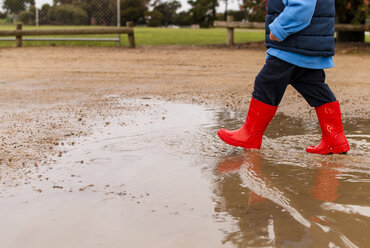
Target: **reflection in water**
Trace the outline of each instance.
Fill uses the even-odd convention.
[[[330,203],[324,203],[323,205],[322,203],[322,208],[326,210],[333,210],[342,212],[348,214],[353,214],[365,216],[370,218],[370,207],[364,206],[353,205],[349,205]]]
[[[348,216],[333,215],[333,210],[349,214],[358,214],[369,217],[369,207],[346,205],[332,202],[340,199],[341,178],[342,174],[341,170],[346,166],[335,157],[320,161],[321,165],[315,169],[297,170],[279,167],[271,168],[271,160],[265,157],[261,151],[255,150],[248,150],[226,156],[219,161],[215,172],[218,176],[216,192],[218,197],[215,210],[221,216],[226,213],[236,221],[237,225],[234,231],[227,233],[223,243],[231,243],[238,247],[267,247],[271,246],[294,247],[309,247],[313,245],[328,247],[337,245],[347,247],[357,247],[349,237],[354,236],[356,241],[364,239],[363,234],[355,233],[350,227],[342,222]],[[283,179],[287,176],[286,172],[295,177],[303,177],[306,183],[299,184]],[[357,229],[361,226],[368,226],[368,221],[362,219],[350,222],[354,225],[361,224],[354,229]]]
[[[90,139],[74,147],[54,165],[35,167],[19,188],[0,190],[1,247],[55,247],[55,243],[62,247],[128,247],[287,247],[368,247],[370,243],[370,157],[370,120],[345,120],[344,125],[352,150],[345,156],[336,155],[326,156],[308,154],[304,151],[306,146],[319,141],[321,137],[317,121],[298,119],[277,114],[265,133],[262,149],[246,151],[226,145],[215,135],[221,126],[238,127],[237,115],[242,122],[246,116],[230,111],[206,110],[199,106],[157,102],[128,102],[122,103],[151,107],[131,116],[133,125],[122,126],[113,122],[108,126],[98,130]]]
[[[224,241],[225,242],[230,242],[242,246],[247,245],[259,246],[274,245],[275,241],[275,235],[273,219],[269,211],[263,211],[271,207],[268,201],[260,195],[252,191],[245,194],[244,187],[240,186],[242,182],[237,178],[232,177],[240,171],[242,166],[248,164],[250,172],[257,178],[261,178],[260,157],[257,151],[252,151],[246,157],[244,154],[240,154],[226,158],[218,164],[217,169],[220,174],[228,175],[221,182],[224,184],[219,185],[224,197],[224,208],[215,209],[218,211],[230,211],[230,213],[235,219],[239,219],[240,232],[228,234]],[[241,194],[245,197],[240,197]]]
[[[315,184],[312,188],[311,192],[313,197],[319,200],[324,201],[332,202],[338,198],[338,192],[337,194],[339,183],[338,177],[340,173],[336,168],[342,167],[344,166],[333,163],[322,162],[322,167],[318,169],[318,171],[315,177]]]

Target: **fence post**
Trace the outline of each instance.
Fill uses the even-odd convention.
[[[128,37],[129,47],[131,48],[135,48],[135,41],[134,32],[130,33],[129,32]],[[130,21],[126,23],[126,25],[128,28],[132,28],[134,27],[134,23]]]
[[[37,7],[35,9],[35,13],[36,17],[35,15],[36,21],[35,23],[37,27],[38,25],[39,27],[39,11]]]
[[[121,0],[117,0],[117,27],[120,28],[121,26]],[[118,34],[118,46],[121,46],[121,34]]]
[[[229,28],[228,26],[227,31],[227,44],[230,45],[234,45],[234,28]],[[227,18],[227,22],[232,22],[234,21],[234,17],[230,15],[228,15]]]
[[[22,36],[20,35],[18,36],[16,36],[16,47],[22,47]],[[22,23],[17,23],[16,26],[16,30],[22,30]]]

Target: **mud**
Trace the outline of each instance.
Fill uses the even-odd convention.
[[[361,247],[369,243],[368,237],[370,200],[368,195],[370,178],[370,161],[367,155],[370,149],[368,120],[354,120],[345,124],[352,150],[347,156],[336,155],[332,156],[309,155],[304,152],[304,146],[317,142],[320,137],[317,124],[308,120],[301,120],[280,114],[270,124],[263,141],[263,149],[246,151],[228,146],[219,141],[215,134],[220,127],[225,126],[232,128],[240,125],[242,113],[209,109],[194,105],[169,103],[150,100],[122,100],[122,104],[130,106],[146,106],[147,110],[137,112],[128,118],[136,124],[123,126],[113,123],[96,131],[95,135],[82,139],[52,165],[36,167],[29,170],[29,178],[16,187],[4,186],[1,191],[0,224],[0,242],[8,247],[119,247],[123,244],[128,247],[213,247],[320,246]],[[293,124],[291,129],[284,128],[289,124]]]
[[[183,247],[187,246],[210,247],[312,246],[318,244],[324,246],[362,247],[369,242],[365,232],[369,227],[369,120],[369,82],[367,70],[370,60],[368,55],[339,53],[335,58],[336,68],[327,71],[327,81],[340,101],[344,118],[344,126],[352,147],[348,156],[320,156],[305,154],[304,148],[319,141],[319,129],[314,112],[295,91],[289,88],[274,120],[266,132],[262,151],[248,152],[226,146],[214,135],[219,127],[237,128],[242,122],[247,109],[254,78],[264,62],[264,51],[251,49],[167,48],[142,48],[135,50],[108,48],[29,48],[0,50],[0,64],[2,68],[0,88],[1,139],[0,178],[2,185],[0,193],[1,209],[0,242],[8,247],[24,247],[31,244],[37,247],[122,247],[122,242],[131,247]]]
[[[1,80],[0,85],[0,114],[2,121],[0,125],[1,153],[0,163],[9,167],[36,165],[44,163],[49,154],[57,154],[62,150],[58,147],[66,142],[74,143],[74,139],[91,133],[92,128],[106,125],[110,118],[117,118],[124,126],[125,122],[124,116],[130,111],[131,106],[123,106],[118,103],[116,98],[108,97],[113,94],[123,98],[153,97],[163,100],[200,104],[216,108],[230,109],[240,111],[247,111],[253,86],[254,78],[264,64],[265,52],[259,48],[237,49],[191,47],[145,47],[137,49],[56,47],[36,47],[38,48],[0,49]],[[368,76],[370,57],[367,53],[345,54],[339,51],[335,58],[336,67],[327,71],[327,81],[340,101],[344,118],[368,118],[370,106],[369,102],[370,82]],[[308,107],[306,103],[290,86],[279,108],[280,113],[301,118],[315,118],[314,110]]]

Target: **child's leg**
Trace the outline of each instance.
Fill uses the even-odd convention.
[[[307,147],[306,151],[312,153],[326,154],[335,153],[345,153],[350,149],[348,142],[344,134],[343,129],[340,109],[339,104],[330,88],[325,82],[325,74],[323,70],[316,70],[300,68],[297,68],[297,76],[292,81],[291,85],[305,98],[309,105],[315,108],[320,124],[322,132],[322,139],[318,146],[311,146]]]
[[[324,70],[320,69],[318,70],[301,68],[297,67],[296,70],[295,76],[292,80],[291,84],[305,99],[311,107],[318,107],[324,104],[337,101],[336,100],[335,96],[329,87],[325,82],[325,78],[326,78]]]
[[[290,81],[296,66],[279,59],[275,57],[269,57],[264,66],[260,72],[256,77],[254,86],[254,90],[252,94],[253,98],[258,100],[269,105],[278,106],[281,100]]]
[[[270,57],[266,62],[260,73],[256,77],[253,95],[246,120],[243,126],[239,130],[231,131],[224,129],[220,129],[218,134],[221,139],[228,144],[235,146],[240,146],[246,148],[246,149],[251,148],[259,149],[261,145],[263,134],[274,115],[286,89],[295,66],[274,57]]]

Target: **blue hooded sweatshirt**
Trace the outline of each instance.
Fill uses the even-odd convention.
[[[268,0],[268,14],[266,18],[266,46],[269,47],[267,53],[267,57],[274,56],[280,59],[300,67],[315,69],[323,69],[330,68],[334,66],[332,55],[334,55],[334,16],[335,12],[334,5],[334,1],[328,0]],[[271,41],[268,36],[270,32],[282,42]],[[319,37],[317,34],[319,31]],[[320,6],[315,5],[320,4]]]

